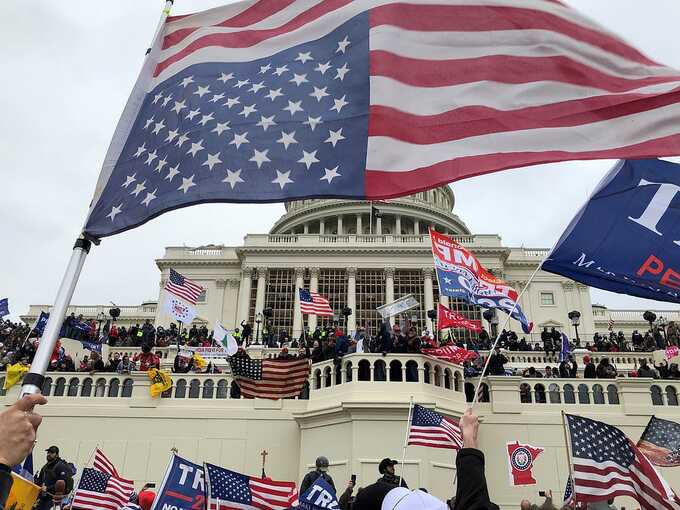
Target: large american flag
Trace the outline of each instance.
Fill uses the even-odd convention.
[[[676,467],[680,466],[680,424],[675,422],[658,418],[652,416],[637,445],[639,449],[643,452],[652,463],[658,466]]]
[[[407,3],[390,0],[248,0],[189,15],[168,17],[148,56],[116,130],[97,184],[85,230],[91,236],[102,237],[133,228],[168,210],[204,202],[270,202],[315,197],[378,199],[405,195],[467,177],[524,165],[574,159],[635,158],[680,154],[680,72],[657,63],[558,0],[419,0]]]
[[[300,307],[301,313],[320,316],[333,316],[333,311],[331,308],[328,300],[316,292],[311,292],[304,289],[299,289]]]
[[[588,502],[599,501],[620,496],[629,496],[637,500],[643,509],[648,510],[670,509],[680,510],[680,501],[666,482],[650,462],[622,431],[615,427],[595,420],[573,415],[566,415],[570,434],[573,466],[574,493],[578,502]]]
[[[112,462],[107,458],[103,451],[96,447],[95,455],[93,463],[94,468],[104,473],[119,477],[119,474]]]
[[[421,406],[416,404],[413,409],[413,414],[409,430],[408,441],[408,445],[416,445],[429,447],[460,450],[463,445],[463,439],[461,430],[458,421],[447,417]]]
[[[292,482],[284,482],[248,476],[210,464],[205,463],[207,507],[208,510],[240,510],[247,509],[270,510],[281,510],[289,508],[297,499],[296,483]]]
[[[185,277],[173,269],[170,269],[170,274],[165,286],[164,290],[195,305],[198,298],[205,289],[201,286]]]
[[[118,510],[128,503],[130,496],[134,489],[133,482],[110,474],[104,473],[96,469],[88,468],[84,468],[80,481],[72,502],[71,507],[74,510]]]
[[[308,359],[279,360],[275,359],[252,359],[245,352],[241,351],[229,359],[232,373],[241,390],[241,395],[246,398],[254,398],[279,399],[298,396],[309,376],[310,368]]]

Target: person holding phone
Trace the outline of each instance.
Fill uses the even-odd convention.
[[[338,503],[340,510],[351,510],[354,500],[353,493],[356,483],[356,474],[352,474],[349,482],[345,490],[339,498]]]

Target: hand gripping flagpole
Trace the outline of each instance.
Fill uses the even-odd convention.
[[[82,236],[77,239],[70,259],[60,285],[47,323],[29,371],[24,377],[21,395],[40,393],[42,388],[45,373],[48,367],[62,324],[63,319],[72,297],[86,258],[90,250],[93,241]],[[146,51],[147,56],[150,52],[160,34],[173,4],[173,0],[167,0],[154,34],[151,45]],[[97,245],[98,240],[94,240]]]

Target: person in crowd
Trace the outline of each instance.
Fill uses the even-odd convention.
[[[46,450],[46,454],[47,463],[43,466],[35,477],[35,484],[41,487],[41,493],[36,506],[36,510],[48,510],[52,508],[53,504],[53,497],[57,492],[56,485],[59,481],[63,482],[66,488],[64,494],[69,494],[73,487],[73,481],[71,467],[63,460],[59,456],[59,448],[56,446],[51,446]]]
[[[135,370],[135,364],[126,353],[118,364],[116,371],[120,374],[129,374]]]
[[[407,488],[409,487],[403,477],[395,475],[395,466],[398,462],[389,458],[385,458],[380,463],[378,468],[379,472],[382,476],[378,481],[395,487],[399,486]]]
[[[4,508],[12,486],[11,467],[20,464],[33,449],[37,430],[43,418],[38,413],[34,412],[34,406],[47,404],[47,401],[40,393],[26,396],[0,412],[0,464],[0,510]]]
[[[121,359],[120,357],[120,353],[117,352],[114,354],[109,353],[109,357],[108,362],[106,366],[106,371],[109,372],[117,372]]]
[[[552,367],[550,366],[546,366],[544,372],[543,377],[546,378],[551,378],[553,377],[552,372]]]
[[[354,502],[353,491],[355,486],[354,481],[350,480],[345,490],[338,499],[338,505],[341,510],[351,510]]]
[[[188,361],[186,357],[182,356],[178,353],[174,359],[173,366],[173,370],[172,368],[173,373],[187,373],[191,372],[194,367],[194,359],[192,356]]]
[[[151,347],[148,343],[141,346],[141,354],[136,354],[132,360],[139,363],[139,370],[146,372],[152,368],[160,368],[160,359],[155,354],[151,352]]]
[[[603,358],[598,365],[596,370],[596,374],[597,378],[604,379],[611,379],[616,378],[617,374],[616,368],[611,364],[608,358]]]
[[[89,365],[89,370],[91,374],[98,372],[105,372],[106,367],[101,357],[101,355],[96,352],[92,351],[91,353]]]
[[[489,362],[487,371],[489,375],[505,375],[505,369],[504,365],[508,363],[508,359],[502,354],[500,346],[496,346]]]
[[[334,481],[328,472],[329,464],[328,458],[324,456],[319,456],[315,462],[316,469],[306,474],[301,483],[299,493],[304,494],[310,486],[311,487],[318,478],[323,478],[333,489],[335,491]]]
[[[590,356],[585,355],[583,359],[585,364],[584,369],[584,378],[596,378],[596,367]]]
[[[638,367],[637,374],[638,377],[649,378],[659,378],[655,370],[649,366],[646,359],[640,359],[640,366]]]

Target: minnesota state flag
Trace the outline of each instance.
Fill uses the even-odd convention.
[[[172,388],[173,383],[171,378],[169,374],[165,371],[154,368],[146,372],[148,376],[152,381],[153,383],[150,387],[150,393],[153,398],[160,396],[164,392]]]

